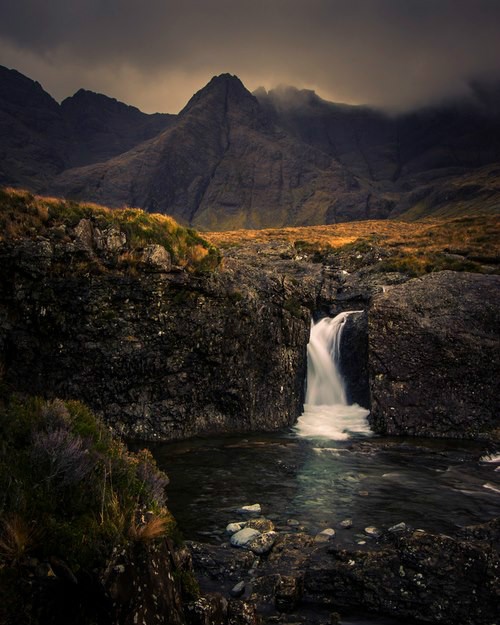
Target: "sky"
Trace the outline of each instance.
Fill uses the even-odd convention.
[[[178,112],[193,94],[219,73],[237,74],[250,91],[262,85],[268,89],[281,84],[311,89],[327,100],[357,104],[367,104],[391,110],[406,110],[465,94],[473,80],[500,79],[500,0],[49,0],[0,0],[0,64],[17,70],[40,82],[45,89],[59,101],[82,87],[109,95],[148,112]]]

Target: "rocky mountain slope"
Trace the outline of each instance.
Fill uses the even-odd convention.
[[[53,177],[69,167],[107,160],[156,135],[171,123],[175,116],[164,114],[147,115],[112,98],[81,89],[74,95],[64,100],[60,105],[36,82],[13,70],[0,66],[0,184],[25,187],[35,191],[49,187]]]
[[[333,104],[322,100],[312,92],[288,88],[250,93],[237,77],[226,74],[215,77],[195,95],[178,115],[147,115],[105,96],[81,90],[59,105],[37,84],[14,70],[0,69],[0,182],[81,200],[101,202],[112,207],[127,205],[170,214],[180,221],[207,230],[330,223],[405,215],[411,218],[436,214],[447,215],[459,212],[498,211],[500,194],[500,142],[497,131],[499,114],[494,90],[478,89],[468,101],[447,104],[407,114],[389,115],[369,108]]]

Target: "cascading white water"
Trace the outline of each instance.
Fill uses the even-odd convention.
[[[344,383],[339,369],[340,355],[340,343],[347,316],[359,311],[342,312],[334,318],[325,318],[312,325],[310,338],[307,350],[307,385],[306,400],[303,413],[297,422],[296,429],[300,436],[324,437],[334,440],[343,440],[349,438],[351,434],[369,434],[370,430],[366,418],[370,412],[356,404],[348,405]]]

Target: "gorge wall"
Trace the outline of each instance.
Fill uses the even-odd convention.
[[[349,400],[371,408],[371,427],[381,434],[470,437],[489,435],[497,429],[500,361],[500,276],[443,271],[410,280],[406,274],[379,270],[381,251],[375,248],[332,251],[320,259],[287,241],[250,242],[225,249],[222,265],[214,271],[192,271],[175,264],[165,248],[155,244],[132,250],[129,234],[92,216],[72,223],[53,225],[39,234],[0,240],[0,382],[8,392],[83,400],[119,432],[136,439],[169,440],[210,433],[274,430],[293,424],[302,411],[311,313],[332,316],[344,310],[365,311],[348,319],[341,350],[341,370],[347,381]]]
[[[413,435],[474,438],[495,430],[500,424],[498,399],[500,392],[500,276],[442,271],[395,286],[374,298],[369,315],[369,357],[371,402],[371,425],[377,432],[392,435]]]
[[[123,434],[144,439],[168,440],[202,433],[276,429],[294,423],[302,408],[310,313],[297,298],[308,293],[296,287],[294,295],[279,275],[263,274],[235,262],[229,262],[217,273],[197,275],[155,263],[123,271],[113,267],[117,257],[128,249],[118,231],[95,231],[89,247],[82,237],[89,225],[80,223],[75,229],[67,228],[68,242],[57,239],[55,231],[43,239],[1,243],[0,250],[0,352],[4,385],[21,393],[83,400]],[[98,272],[90,267],[89,260],[98,258],[104,263]]]

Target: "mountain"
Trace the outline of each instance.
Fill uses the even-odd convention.
[[[0,66],[0,185],[14,185],[38,190],[49,184],[55,175],[64,169],[67,161],[67,132],[58,103],[42,89],[39,83],[33,81],[16,71]]]
[[[62,115],[70,130],[70,138],[73,148],[69,156],[69,166],[79,166],[107,160],[132,148],[136,145],[155,136],[171,124],[176,119],[175,115],[157,113],[152,115],[145,114],[135,107],[127,105],[107,96],[82,89],[75,94],[63,100],[60,107]]]
[[[331,220],[331,212],[337,210],[348,219],[365,217],[366,198],[372,191],[369,183],[352,175],[330,155],[315,147],[299,141],[271,121],[254,96],[248,92],[237,77],[226,74],[212,79],[209,84],[196,94],[179,114],[176,122],[156,137],[104,163],[68,170],[56,178],[53,184],[54,192],[80,199],[89,198],[112,206],[137,205],[152,211],[168,213],[184,222],[208,229],[258,227],[271,225],[321,223]],[[377,207],[379,216],[387,216],[388,212],[380,201]]]
[[[437,214],[452,214],[478,210],[499,210],[500,138],[497,131],[500,120],[496,92],[477,85],[472,98],[393,116],[367,107],[336,104],[320,99],[314,92],[287,87],[249,92],[237,77],[226,73],[215,77],[195,95],[178,115],[148,115],[106,96],[82,90],[58,105],[38,84],[11,70],[0,71],[0,137],[3,149],[0,182],[81,200],[99,202],[115,207],[129,205],[172,215],[183,223],[210,230],[329,223],[340,221],[401,216],[412,218]],[[22,90],[34,95],[23,98]]]
[[[50,184],[56,175],[69,167],[107,160],[158,134],[175,119],[175,115],[161,114],[149,115],[109,97],[81,89],[73,96],[65,99],[60,106],[39,84],[16,71],[0,66],[0,184],[21,186],[37,191],[50,188]]]

